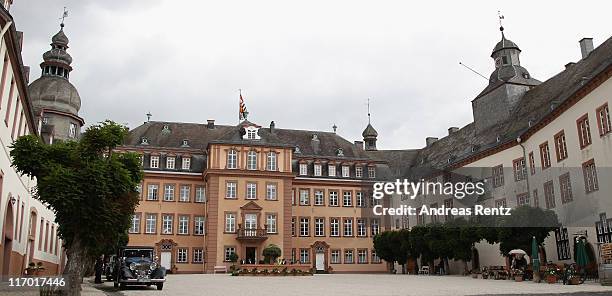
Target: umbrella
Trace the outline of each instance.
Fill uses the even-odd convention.
[[[526,252],[524,250],[520,249],[514,249],[512,250],[507,254],[512,255],[526,255]]]
[[[576,264],[581,267],[585,267],[588,263],[588,259],[584,242],[582,239],[579,239],[577,243],[576,250]]]
[[[531,257],[533,266],[533,271],[536,272],[540,270],[540,264],[538,248],[537,243],[535,236],[534,236],[532,240],[532,253]]]

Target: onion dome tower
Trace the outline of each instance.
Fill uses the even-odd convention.
[[[29,85],[28,89],[35,115],[38,120],[38,129],[46,143],[51,143],[55,140],[77,140],[80,136],[80,129],[84,125],[84,121],[78,114],[81,107],[81,100],[77,90],[69,80],[70,74],[73,69],[71,66],[72,58],[67,52],[69,40],[63,30],[65,25],[62,23],[59,32],[52,37],[51,49],[43,54],[43,61],[40,65],[42,72],[41,77],[36,80]]]
[[[376,146],[377,138],[378,134],[371,124],[370,104],[368,98],[368,124],[362,133],[366,151],[375,151],[377,150]]]

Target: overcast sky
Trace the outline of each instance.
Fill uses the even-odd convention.
[[[147,111],[153,114],[152,120],[205,123],[207,119],[215,119],[218,124],[238,124],[238,89],[242,89],[251,121],[266,126],[274,119],[277,127],[329,131],[335,123],[339,133],[350,141],[359,140],[367,122],[366,98],[371,98],[372,123],[379,133],[378,146],[384,149],[421,148],[427,136],[445,136],[449,126],[463,126],[472,121],[471,100],[486,86],[487,81],[459,65],[460,60],[488,77],[495,67],[490,53],[500,38],[497,11],[502,11],[506,36],[522,48],[521,63],[536,78],[543,81],[561,71],[566,63],[580,59],[579,40],[583,37],[594,37],[595,47],[610,37],[612,1],[567,1],[287,1],[83,0],[16,0],[11,10],[18,29],[24,32],[24,63],[32,67],[30,81],[38,78],[42,52],[48,51],[51,36],[58,31],[63,7],[70,9],[65,31],[70,40],[69,51],[74,60],[71,81],[77,88],[82,100],[81,115],[89,124],[109,119],[135,127],[145,122]]]

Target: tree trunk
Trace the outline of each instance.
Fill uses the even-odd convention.
[[[81,296],[81,286],[84,267],[84,264],[87,260],[86,252],[85,252],[79,239],[75,238],[70,246],[66,250],[67,257],[67,261],[66,266],[63,273],[66,283],[66,287],[62,291],[61,295],[68,296]]]
[[[449,266],[448,259],[446,256],[443,260],[444,262],[444,275],[448,275],[450,274],[449,270]]]
[[[464,275],[468,275],[470,272],[468,268],[468,264],[467,260],[463,260],[464,268]]]

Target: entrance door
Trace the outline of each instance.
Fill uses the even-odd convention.
[[[245,258],[246,264],[256,264],[257,262],[256,253],[257,255],[257,248],[255,247],[246,247],[246,254]]]
[[[245,214],[245,236],[256,236],[257,220],[257,215],[255,214]]]
[[[167,251],[165,252],[161,252],[160,261],[161,266],[165,268],[168,272],[171,268],[171,252],[167,252]]]
[[[325,271],[325,254],[323,253],[316,253],[316,270],[319,271]]]

